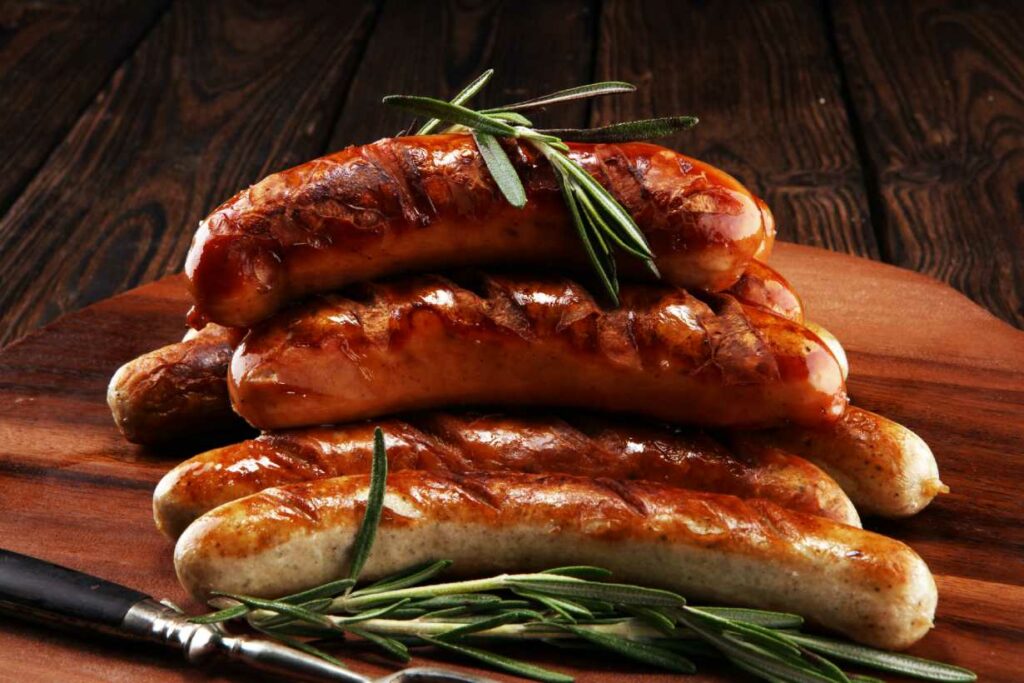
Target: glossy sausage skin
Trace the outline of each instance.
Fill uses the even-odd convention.
[[[624,480],[649,480],[676,486],[770,500],[780,505],[857,526],[861,525],[857,513],[838,485],[815,465],[777,449],[765,449],[751,457],[735,456],[708,435],[595,416],[573,415],[563,419],[545,416],[432,413],[365,423],[267,433],[257,438],[203,453],[181,463],[163,478],[154,493],[154,517],[159,529],[174,539],[196,518],[216,506],[270,487],[317,479],[369,472],[373,448],[373,427],[380,426],[385,433],[390,471],[412,469],[458,474],[479,471],[512,471],[536,473],[566,473]]]
[[[200,224],[186,261],[186,271],[196,306],[193,325],[206,320],[245,328],[273,314],[287,302],[311,293],[331,291],[351,283],[395,274],[465,266],[513,264],[543,267],[570,264],[585,266],[585,256],[548,163],[530,148],[509,142],[508,149],[526,189],[528,201],[524,209],[513,208],[500,194],[469,135],[436,135],[387,139],[342,151],[272,175],[227,201]],[[592,173],[629,211],[647,237],[664,278],[671,284],[711,291],[722,291],[736,282],[754,256],[768,257],[775,225],[766,206],[733,178],[709,165],[654,144],[628,143],[613,145],[571,144],[570,156]],[[622,259],[624,269],[639,269],[630,259]]]
[[[949,490],[941,481],[935,458],[927,444],[911,430],[893,421],[866,410],[850,405],[841,418],[833,424],[810,428],[792,426],[780,429],[749,433],[737,432],[730,436],[729,443],[742,452],[750,445],[768,445],[805,457],[829,473],[840,485],[863,514],[887,517],[906,517],[920,512],[939,494]]]
[[[133,426],[131,440],[137,443],[155,444],[181,437],[183,425],[188,434],[220,428],[229,423],[233,425],[241,422],[231,409],[225,382],[230,355],[243,335],[242,331],[227,333],[225,328],[212,324],[200,331],[191,330],[182,342],[154,351],[127,364],[118,381],[148,387],[147,391],[121,391],[111,402],[111,408],[119,425],[123,423]],[[754,261],[736,284],[727,291],[742,303],[762,307],[781,316],[801,322],[803,317],[799,299],[782,276],[764,264]],[[161,406],[152,399],[156,396],[178,397],[178,387],[186,384],[189,388],[190,400],[179,403],[175,407]],[[174,373],[166,373],[164,364],[143,360],[157,357],[174,358]],[[823,338],[835,353],[836,347]],[[818,330],[809,326],[811,330],[822,336]]]
[[[181,342],[152,351],[125,364],[114,374],[108,386],[107,401],[115,422],[126,438],[133,443],[152,444],[171,439],[207,432],[238,420],[230,408],[225,378],[232,351],[242,336],[239,331],[217,325],[209,325],[198,333],[191,333]]]
[[[931,628],[937,598],[935,583],[926,565],[914,551],[898,541],[819,517],[788,510],[769,502],[686,490],[648,482],[625,482],[558,475],[485,474],[457,477],[412,470],[389,474],[383,517],[363,575],[368,581],[424,561],[450,558],[457,575],[479,576],[580,564],[603,566],[614,572],[614,580],[670,588],[689,598],[794,612],[863,643],[888,648],[906,648]],[[306,589],[339,577],[348,563],[353,539],[365,508],[368,476],[354,475],[270,489],[216,508],[193,523],[179,539],[174,553],[178,578],[188,591],[201,599],[214,590],[273,597]]]
[[[778,272],[759,260],[752,260],[738,281],[730,287],[727,291],[738,300],[747,304],[762,307],[780,316],[800,323],[804,323],[804,308],[801,300],[788,281]]]
[[[839,366],[826,346],[803,326],[719,294],[711,306],[679,288],[628,284],[621,289],[621,307],[610,311],[599,308],[586,290],[568,279],[483,276],[463,287],[437,275],[366,286],[358,298],[325,296],[288,311],[250,331],[233,356],[228,378],[234,410],[258,429],[273,429],[352,421],[394,413],[456,405],[557,406],[637,414],[669,422],[716,427],[826,424],[839,418],[847,402]]]

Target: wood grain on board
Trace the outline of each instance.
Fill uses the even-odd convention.
[[[0,345],[64,312],[180,269],[197,222],[220,202],[272,170],[294,165],[321,153],[371,25],[375,8],[357,0],[292,3],[204,2],[177,2],[120,68],[0,222],[0,264],[4,285],[0,290]]]
[[[114,72],[165,9],[168,0],[117,0],[92,6],[85,3],[43,2],[36,0],[9,0],[0,6],[0,120],[0,212],[7,209]]]
[[[1024,42],[1024,8],[1018,0],[961,3],[909,0],[845,0],[834,5],[835,33],[850,87],[852,107],[863,136],[869,186],[877,204],[881,255],[886,261],[927,273],[947,282],[1013,324],[1024,326]]]
[[[852,364],[850,390],[855,402],[906,424],[930,442],[951,492],[915,518],[899,521],[866,520],[867,526],[904,540],[921,553],[937,576],[941,594],[936,629],[911,652],[971,667],[986,681],[1009,681],[1019,677],[1024,635],[1024,506],[1020,503],[1019,482],[1024,480],[1024,335],[944,285],[915,273],[853,257],[782,243],[772,261],[803,295],[810,316],[830,329],[845,343]],[[124,443],[112,423],[103,398],[108,378],[120,364],[138,354],[179,338],[187,299],[180,276],[142,287],[72,314],[0,352],[0,535],[4,546],[102,576],[199,609],[185,598],[173,575],[170,543],[153,528],[150,507],[151,488],[168,468],[202,448],[200,444],[179,443],[155,452]],[[199,673],[186,667],[179,654],[136,645],[77,638],[0,619],[0,670],[22,681],[217,680],[231,672]],[[678,678],[627,664],[535,648],[512,653],[577,674],[580,681],[670,681]],[[369,657],[354,664],[360,671],[385,672],[380,660]],[[691,680],[730,680],[711,671]]]

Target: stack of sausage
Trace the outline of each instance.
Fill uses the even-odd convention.
[[[393,138],[346,150],[270,176],[219,206],[198,228],[185,266],[195,306],[185,340],[130,361],[113,376],[108,397],[117,425],[135,443],[165,442],[199,432],[228,432],[237,415],[262,432],[258,437],[201,454],[172,469],[155,490],[157,527],[177,542],[174,564],[184,586],[200,599],[215,590],[276,597],[334,579],[345,565],[366,502],[374,426],[384,428],[390,469],[383,519],[364,576],[371,579],[422,561],[448,557],[460,574],[539,570],[556,565],[593,564],[612,569],[618,580],[672,588],[689,597],[794,612],[869,645],[906,648],[930,628],[937,598],[934,581],[924,562],[906,545],[860,528],[860,514],[896,517],[915,514],[943,489],[931,451],[914,433],[882,417],[847,404],[845,354],[832,335],[805,320],[801,302],[783,277],[765,265],[776,231],[768,208],[733,178],[706,164],[653,144],[570,145],[571,155],[630,211],[655,252],[660,281],[622,258],[620,306],[612,307],[587,288],[586,258],[549,166],[526,146],[507,145],[528,194],[525,209],[506,203],[468,135]]]

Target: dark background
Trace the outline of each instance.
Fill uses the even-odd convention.
[[[196,223],[222,200],[268,173],[336,149],[393,134],[407,121],[378,103],[388,93],[449,95],[488,66],[498,70],[478,104],[496,103],[598,79],[624,79],[639,85],[637,94],[552,110],[543,122],[576,125],[675,113],[699,114],[703,123],[666,144],[721,166],[766,198],[777,216],[781,238],[857,254],[926,272],[953,285],[1006,321],[1024,326],[1024,2],[802,1],[798,0],[683,2],[548,0],[544,2],[246,2],[134,0],[92,3],[0,0],[0,345],[17,338],[65,312],[180,269]]]

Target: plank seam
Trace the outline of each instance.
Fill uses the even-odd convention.
[[[871,229],[878,249],[880,260],[887,263],[895,263],[895,252],[892,242],[889,238],[889,228],[882,197],[878,168],[868,150],[865,127],[857,109],[849,82],[846,66],[839,48],[833,7],[829,0],[821,0],[821,8],[824,21],[825,38],[839,81],[839,94],[847,115],[851,135],[861,170],[861,179],[865,192]]]
[[[375,33],[381,18],[386,0],[382,0],[379,2],[375,2],[373,14],[367,22],[368,26],[365,32],[357,42],[353,58],[353,66],[347,81],[342,85],[343,93],[333,110],[329,112],[328,121],[332,122],[330,126],[324,126],[325,132],[319,143],[320,157],[336,150],[327,149],[330,141],[334,138],[341,121],[342,116],[351,94],[352,88],[363,65],[365,56],[371,39]]]

